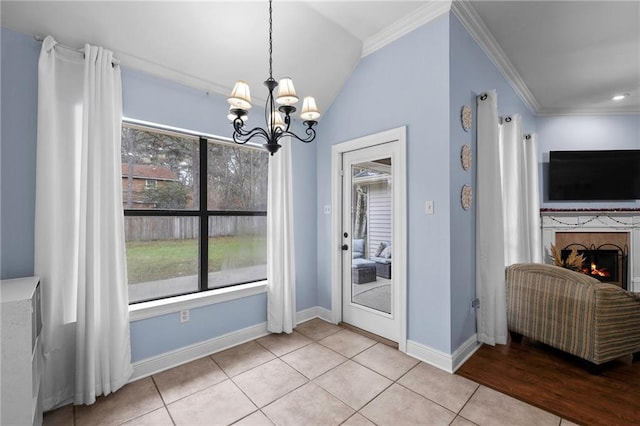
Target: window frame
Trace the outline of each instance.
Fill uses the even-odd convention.
[[[153,189],[157,189],[157,180],[153,179],[145,179],[145,190]]]
[[[198,244],[198,290],[190,292],[181,293],[130,302],[129,306],[205,292],[267,281],[265,277],[260,279],[219,286],[214,289],[208,288],[209,218],[218,216],[222,217],[239,216],[245,217],[260,216],[267,216],[267,210],[207,210],[208,186],[208,143],[215,143],[229,144],[233,143],[217,137],[207,136],[191,132],[133,120],[122,120],[121,126],[146,131],[163,133],[184,138],[198,138],[199,170],[199,194],[194,194],[199,198],[198,208],[189,210],[161,209],[128,209],[123,205],[124,217],[199,217]],[[246,144],[245,149],[261,149],[252,144]]]

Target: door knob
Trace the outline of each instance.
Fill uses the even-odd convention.
[[[347,244],[343,244],[341,247],[342,250],[345,251],[349,249],[347,248],[349,248]]]

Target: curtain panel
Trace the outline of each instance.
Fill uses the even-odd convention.
[[[269,157],[268,186],[267,235],[267,279],[268,283],[267,330],[273,333],[291,333],[296,324],[295,262],[293,208],[291,138],[287,137],[280,140],[282,146],[277,154]]]
[[[517,263],[529,263],[531,258],[530,245],[530,230],[528,226],[529,216],[527,212],[527,191],[524,146],[521,119],[519,114],[503,117],[499,130],[500,157],[502,188],[503,197],[502,201],[504,224],[504,239],[505,245],[504,260],[505,266]]]
[[[476,228],[476,296],[480,301],[477,317],[477,332],[479,341],[488,344],[506,344],[507,338],[505,272],[505,255],[503,194],[502,190],[501,155],[496,91],[493,90],[477,97],[477,177]]]
[[[113,65],[113,53],[100,47],[85,45],[84,52],[56,48],[56,41],[50,36],[43,41],[38,68],[38,114],[35,239],[34,268],[42,283],[43,343],[43,409],[47,410],[72,401],[76,404],[92,404],[97,396],[114,392],[126,383],[133,371],[131,363],[120,163],[120,132],[122,108],[120,67]]]
[[[477,155],[476,260],[476,295],[480,300],[477,322],[478,340],[491,345],[507,343],[505,267],[517,263],[541,263],[541,235],[539,209],[539,191],[536,135],[523,136],[521,115],[506,116],[499,120],[498,116],[496,91],[492,90],[478,97]]]

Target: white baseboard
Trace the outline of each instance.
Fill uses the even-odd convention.
[[[467,341],[465,341],[462,345],[456,349],[452,355],[452,372],[454,372],[464,364],[483,344],[477,340],[477,334],[473,334]]]
[[[247,342],[269,334],[266,323],[263,323],[233,332],[202,342],[201,342],[133,363],[134,372],[129,382],[135,381],[197,359]],[[316,318],[320,318],[331,323],[331,312],[325,308],[317,306],[300,311],[296,313],[296,324],[301,323]]]
[[[128,382],[132,382],[205,356],[224,350],[269,334],[266,323],[262,323],[254,326],[249,327],[202,342],[201,342],[133,363],[134,372]]]
[[[477,335],[474,334],[450,355],[440,351],[410,340],[407,341],[407,354],[424,362],[450,373],[454,373],[481,345],[477,340]]]
[[[331,311],[325,308],[318,306],[310,308],[300,311],[296,313],[296,325],[315,318],[319,318],[331,323],[332,323],[332,316]]]

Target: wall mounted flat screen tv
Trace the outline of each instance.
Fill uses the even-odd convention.
[[[635,200],[640,199],[640,150],[600,150],[598,151],[550,151],[548,183],[548,194],[549,200],[584,201],[600,200],[607,201]]]

